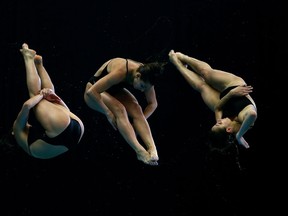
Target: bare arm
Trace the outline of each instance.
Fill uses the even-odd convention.
[[[48,88],[45,88],[40,91],[40,94],[43,94],[43,98],[53,103],[56,103],[64,107],[69,110],[68,106],[65,103],[53,90]]]
[[[222,117],[222,109],[225,104],[233,97],[238,97],[245,96],[252,92],[253,88],[252,86],[239,86],[235,88],[228,92],[225,96],[220,99],[218,104],[216,104],[214,109],[215,111],[215,116],[217,122],[217,119],[221,119]]]
[[[126,66],[125,64],[126,60],[122,59],[122,63],[116,62],[112,70],[105,76],[100,79],[95,83],[87,90],[86,95],[89,98],[93,101],[94,101],[98,111],[104,114],[107,118],[109,122],[113,127],[116,131],[117,130],[117,126],[115,117],[113,113],[111,111],[106,105],[103,100],[103,98],[101,94],[111,87],[121,82],[125,79],[126,75]]]
[[[156,100],[156,95],[155,90],[153,85],[151,88],[146,91],[145,90],[145,95],[147,103],[147,105],[144,110],[144,115],[147,120],[153,113],[156,109],[158,105],[157,98]]]
[[[111,87],[121,82],[124,78],[122,71],[118,70],[113,70],[115,71],[112,71],[105,76],[98,80],[87,92],[87,96],[91,98],[92,100],[96,102],[99,108],[99,111],[107,116],[111,111],[109,109],[105,104],[101,95],[101,94]]]
[[[22,108],[19,113],[17,117],[16,122],[18,122],[20,127],[21,127],[25,126],[28,120],[29,113],[31,109],[37,105],[43,98],[43,95],[41,94],[39,94],[32,97],[25,102],[22,107]]]
[[[249,148],[249,146],[248,144],[243,137],[246,132],[253,126],[257,118],[257,114],[256,110],[252,109],[249,109],[248,111],[244,113],[243,118],[243,120],[241,126],[239,130],[236,134],[236,138],[239,144],[240,144],[246,147],[247,148]],[[241,113],[240,116],[242,119]]]
[[[29,154],[30,154],[29,148],[26,139],[27,141],[27,131],[29,126],[28,125],[28,120],[29,114],[31,109],[35,106],[43,99],[43,95],[42,94],[38,94],[31,98],[26,101],[23,105],[13,125],[13,132],[18,144]]]
[[[215,113],[215,117],[216,123],[218,119],[222,119],[222,117],[223,113],[221,109],[216,109],[216,107],[214,113]]]

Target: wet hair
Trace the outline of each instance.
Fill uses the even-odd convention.
[[[229,148],[229,146],[237,143],[237,141],[234,134],[230,133],[228,133],[225,129],[221,130],[223,129],[215,131],[210,130],[208,134],[208,140],[210,148],[219,149],[217,150],[225,151],[225,149]]]
[[[222,169],[223,165],[233,169],[240,170],[240,171],[243,169],[240,163],[239,156],[238,143],[234,134],[226,132],[227,131],[218,133],[220,132],[209,131],[208,134],[208,146],[209,150],[207,156],[207,161],[211,167],[215,170],[217,170]]]
[[[22,151],[20,147],[17,143],[14,137],[11,132],[13,131],[11,130],[10,132],[1,136],[0,141],[0,145],[1,159],[4,155],[7,156],[8,156],[17,151]]]
[[[150,62],[152,63],[147,63],[143,65],[140,66],[138,70],[141,74],[141,79],[145,82],[150,82],[151,85],[154,85],[158,79],[163,73],[164,72],[164,68],[167,63],[157,62]]]

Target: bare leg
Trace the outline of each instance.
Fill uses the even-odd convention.
[[[145,144],[149,153],[151,157],[151,160],[156,161],[160,160],[159,159],[155,143],[148,123],[143,114],[143,117],[133,119],[133,124],[134,128],[137,133],[141,138]]]
[[[136,98],[127,90],[123,90],[126,92],[122,94],[118,94],[116,97],[124,106],[133,122],[133,130],[135,130],[137,135],[139,135],[145,145],[147,150],[151,156],[150,161],[155,161],[155,162],[159,160],[155,143],[151,132],[150,127],[143,113],[142,108],[139,104]]]
[[[180,52],[176,52],[175,54],[176,54],[178,58],[182,63],[187,64],[198,74],[205,80],[205,82],[220,92],[221,92],[225,89],[230,86],[239,85],[246,85],[245,81],[242,78],[235,75],[231,73],[220,70],[213,69],[209,64],[205,62],[189,56],[185,55]]]
[[[113,108],[110,108],[116,117],[117,127],[120,133],[129,145],[133,148],[137,155],[138,160],[142,161],[147,164],[152,165],[158,165],[157,160],[158,162],[158,157],[157,155],[156,148],[152,150],[152,145],[154,144],[153,140],[150,144],[149,149],[152,153],[153,151],[153,156],[148,152],[146,150],[139,142],[136,134],[133,127],[130,122],[127,115],[126,111],[115,112]],[[149,139],[150,142],[150,138],[146,137],[148,136],[140,136],[145,138],[143,139]],[[143,134],[142,131],[141,134]],[[147,140],[146,143],[148,143]]]
[[[133,127],[130,122],[125,108],[122,103],[121,103],[116,99],[108,94],[102,92],[101,96],[104,102],[114,115],[116,120],[117,126],[117,128],[119,132],[125,140],[133,149],[136,153],[137,157],[137,159],[149,165],[158,165],[157,161],[153,160],[152,160],[150,155],[146,150],[139,142],[136,135]],[[86,104],[92,109],[98,111],[99,111],[99,108],[98,108],[96,103],[88,97],[84,96]],[[86,88],[86,92],[89,88],[89,83],[87,87]]]
[[[175,51],[170,51],[169,56],[170,62],[174,64],[174,65],[184,78],[189,84],[192,88],[199,92],[201,91],[201,85],[205,84],[205,82],[203,78],[199,75],[187,68],[186,65],[183,64],[187,62],[182,61],[183,57],[179,58],[180,55],[174,52]]]
[[[21,48],[20,51],[22,54],[24,58],[24,60],[26,71],[26,80],[29,93],[29,96],[32,97],[35,95],[37,95],[41,89],[41,81],[36,69],[34,62],[34,58],[36,54],[36,51],[29,49],[28,45],[25,42],[22,46],[22,50]]]
[[[41,88],[49,88],[53,90],[54,92],[54,86],[50,78],[50,77],[45,68],[43,65],[43,61],[42,56],[38,55],[37,54],[34,58],[34,61],[39,75],[41,80]]]
[[[149,124],[148,124],[147,120],[144,115],[141,108],[138,103],[132,103],[125,105],[125,106],[129,114],[129,115],[133,120],[133,126],[136,132],[141,138],[145,145],[151,157],[151,160],[156,161],[160,160],[159,159],[156,147]]]
[[[210,110],[214,112],[214,108],[215,106],[219,101],[219,92],[209,86],[201,76],[193,71],[187,68],[183,63],[178,57],[179,55],[183,60],[184,56],[180,56],[184,54],[180,54],[173,52],[175,51],[170,51],[169,56],[170,62],[174,65],[191,87],[200,93],[202,98],[204,102],[209,108]],[[199,68],[208,68],[210,67],[204,64],[202,65],[197,65],[198,68],[194,67],[194,68],[199,70]]]

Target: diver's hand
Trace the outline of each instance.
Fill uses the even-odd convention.
[[[45,99],[53,103],[59,103],[61,102],[61,98],[55,94],[55,92],[51,89],[47,88],[43,88],[40,92],[40,94],[42,94],[44,99]]]
[[[250,86],[244,85],[243,86],[239,86],[231,90],[229,93],[231,96],[231,97],[238,96],[238,97],[241,96],[245,96],[252,92],[253,91],[253,87],[249,85]]]
[[[245,147],[246,149],[250,147],[248,143],[244,138],[243,136],[239,136],[241,137],[237,136],[237,135],[236,133],[236,138],[239,144]]]

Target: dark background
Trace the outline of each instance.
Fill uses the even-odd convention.
[[[33,159],[16,147],[11,149],[2,146],[1,153],[1,215],[34,216],[74,214],[83,216],[106,215],[208,215],[212,214],[224,216],[257,215],[272,209],[274,213],[280,209],[272,206],[277,198],[270,193],[277,192],[275,182],[266,179],[274,179],[279,174],[276,170],[272,159],[278,152],[277,137],[273,135],[273,119],[277,118],[277,112],[272,112],[279,84],[286,71],[284,66],[287,56],[287,22],[284,16],[284,4],[280,1],[269,2],[240,0],[195,0],[137,1],[129,3],[125,1],[20,1],[11,0],[0,3],[1,45],[1,76],[0,131],[3,138],[10,132],[13,121],[28,95],[25,78],[24,62],[19,50],[24,42],[43,56],[44,64],[56,87],[56,93],[62,97],[72,111],[82,119],[85,125],[85,134],[77,150],[51,160],[44,160]],[[117,56],[145,62],[155,60],[168,61],[168,53],[170,49],[183,52],[191,56],[207,61],[212,67],[229,71],[241,76],[255,88],[252,94],[258,107],[258,119],[253,129],[244,136],[252,148],[247,150],[239,148],[240,170],[234,157],[222,157],[210,159],[206,143],[206,133],[214,121],[213,114],[203,103],[199,94],[190,87],[173,67],[168,65],[164,78],[155,86],[160,108],[148,119],[157,146],[160,159],[157,167],[147,166],[137,160],[135,154],[118,133],[114,131],[104,117],[89,109],[83,102],[83,93],[86,82],[104,61]],[[141,94],[135,93],[141,103],[142,98]]]

